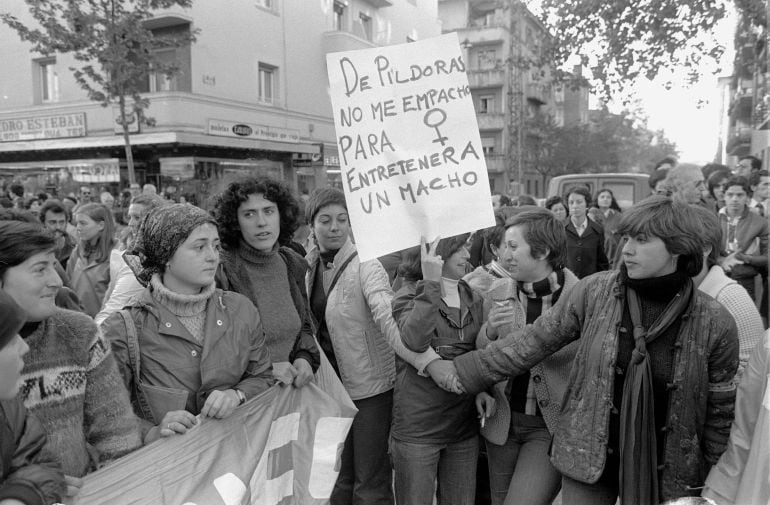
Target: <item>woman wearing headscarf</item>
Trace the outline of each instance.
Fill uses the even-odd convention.
[[[20,395],[27,409],[41,421],[48,436],[51,449],[60,460],[72,494],[78,488],[80,477],[142,446],[137,421],[108,343],[102,336],[91,318],[79,312],[60,309],[55,306],[55,297],[63,283],[55,268],[56,239],[37,224],[14,222],[0,222],[0,285],[3,291],[14,299],[24,312],[26,323],[19,332],[31,350],[26,356]]]
[[[319,351],[314,339],[305,281],[307,261],[288,246],[298,225],[299,205],[286,183],[266,176],[259,176],[233,182],[217,197],[213,212],[218,224],[223,247],[222,264],[217,276],[217,286],[243,294],[258,308],[273,363],[288,361],[292,384],[300,388],[311,380],[320,363]]]
[[[259,314],[251,302],[241,294],[215,289],[214,280],[219,260],[219,238],[215,222],[207,212],[188,204],[174,204],[156,208],[145,217],[132,252],[140,258],[142,270],[137,273],[137,279],[148,287],[126,309],[110,316],[103,325],[103,331],[110,340],[126,387],[130,390],[137,414],[141,417],[146,442],[165,436],[184,433],[195,424],[197,415],[225,419],[240,405],[267,389],[273,383],[271,362],[265,342]]]
[[[619,270],[593,275],[579,281],[568,297],[562,297],[551,310],[519,332],[513,332],[482,350],[461,355],[444,369],[455,369],[467,392],[478,392],[510,375],[519,375],[572,341],[580,339],[551,446],[551,462],[563,475],[562,494],[565,504],[613,505],[619,497],[622,504],[655,504],[699,493],[707,472],[725,449],[733,416],[735,385],[733,380],[738,364],[739,349],[735,321],[721,304],[694,288],[691,277],[701,270],[704,246],[697,216],[688,205],[653,195],[625,212],[618,229],[628,239],[623,247],[623,264]]]

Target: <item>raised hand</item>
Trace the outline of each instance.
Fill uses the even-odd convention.
[[[436,254],[436,250],[441,237],[437,237],[434,241],[429,244],[424,236],[421,239],[421,266],[424,280],[440,282],[444,263],[441,257]]]

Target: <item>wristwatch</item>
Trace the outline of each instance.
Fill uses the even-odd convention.
[[[245,395],[240,389],[236,388],[232,388],[236,393],[237,396],[239,400],[239,406],[244,404],[246,401],[246,397]]]

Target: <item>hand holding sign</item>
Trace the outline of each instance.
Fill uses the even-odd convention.
[[[444,263],[441,257],[436,254],[436,250],[441,237],[437,237],[434,241],[429,244],[424,236],[421,239],[421,267],[424,279],[432,281],[440,282]]]

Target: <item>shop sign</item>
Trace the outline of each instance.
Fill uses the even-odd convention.
[[[180,180],[189,180],[194,178],[195,172],[194,157],[179,157],[177,158],[159,158],[161,176],[171,177]]]
[[[81,183],[101,183],[120,182],[119,161],[116,157],[111,159],[73,160],[66,162],[66,168],[74,181]]]
[[[299,130],[269,126],[215,119],[208,119],[207,131],[209,135],[245,138],[259,140],[276,141],[294,143],[299,143],[300,139]]]
[[[4,119],[0,119],[0,141],[5,142],[37,140],[46,139],[80,137],[86,136],[86,119],[85,112],[79,113],[68,113],[43,116]]]

